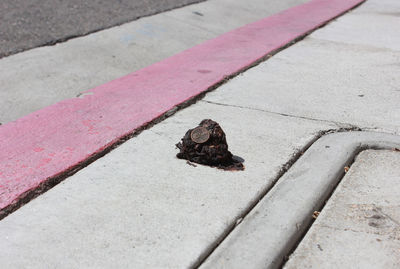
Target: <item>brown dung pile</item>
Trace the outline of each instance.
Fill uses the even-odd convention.
[[[176,145],[180,151],[177,155],[178,158],[183,159],[187,159],[188,161],[211,166],[227,170],[243,170],[244,168],[242,161],[237,160],[241,158],[232,155],[232,154],[228,149],[228,145],[226,141],[226,137],[224,132],[218,123],[210,119],[206,119],[200,122],[198,127],[188,130],[180,142]]]

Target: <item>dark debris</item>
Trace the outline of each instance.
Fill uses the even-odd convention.
[[[233,155],[228,149],[228,145],[226,141],[226,135],[218,123],[210,119],[205,119],[198,125],[207,129],[210,135],[207,141],[203,143],[197,143],[192,140],[191,135],[193,130],[197,128],[189,129],[181,140],[176,146],[180,151],[177,155],[178,158],[187,160],[196,163],[206,165],[226,170],[244,170],[243,159]]]

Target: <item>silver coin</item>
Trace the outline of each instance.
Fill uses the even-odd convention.
[[[194,142],[199,144],[207,142],[210,137],[210,133],[207,128],[200,126],[192,130],[191,135],[191,140]]]

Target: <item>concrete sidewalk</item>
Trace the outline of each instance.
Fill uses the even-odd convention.
[[[249,268],[281,267],[281,262],[263,263],[269,258],[253,259],[257,254],[243,243],[245,251],[239,256],[229,256],[236,235],[245,235],[242,228],[254,219],[268,214],[257,209],[257,204],[267,193],[274,193],[289,167],[294,181],[314,169],[312,162],[305,164],[301,170],[293,170],[310,145],[325,133],[347,130],[382,132],[382,137],[388,138],[387,148],[400,146],[400,75],[400,37],[398,33],[400,22],[396,17],[400,9],[400,4],[395,0],[371,0],[323,27],[296,44],[280,52],[264,62],[230,80],[194,104],[139,134],[0,221],[0,268],[147,268],[244,268],[228,261],[239,257]],[[229,172],[199,165],[195,167],[174,157],[177,151],[174,145],[180,140],[188,128],[192,128],[205,118],[211,118],[219,122],[226,133],[231,152],[245,159],[245,171]],[[313,250],[302,246],[309,243],[308,234],[286,266],[293,268],[304,268],[295,259],[300,255],[311,255]],[[386,153],[387,168],[395,184],[400,178],[398,169],[392,169],[390,164],[396,164],[397,153]],[[334,268],[341,255],[331,255],[320,268]],[[396,188],[387,188],[385,195],[396,197]],[[282,219],[293,213],[290,206],[282,214]],[[390,243],[396,250],[399,241],[397,236]],[[275,234],[282,228],[278,226],[267,232]],[[399,260],[385,260],[399,267]],[[392,205],[398,209],[398,200],[392,200]],[[363,160],[371,152],[366,152],[359,158]],[[375,188],[382,187],[377,179]],[[358,169],[372,169],[356,165]],[[391,233],[398,233],[395,225]],[[297,222],[291,222],[292,227],[297,227]],[[342,177],[343,171],[334,173]],[[255,244],[261,250],[265,246]]]
[[[400,165],[400,152],[367,150],[361,153],[319,216],[284,268],[399,268],[400,262],[400,195]]]

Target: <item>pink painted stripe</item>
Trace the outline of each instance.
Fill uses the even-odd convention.
[[[303,35],[358,4],[364,0],[314,0],[307,3],[287,10],[283,12],[237,29],[138,71],[90,90],[94,94],[79,98],[69,99],[30,114],[18,120],[0,127],[0,211],[17,202],[25,194],[37,188],[41,183],[70,169],[116,142],[120,138],[158,117],[175,106],[195,96],[224,79],[226,75],[233,74],[247,67],[269,53],[285,45],[296,38]]]

